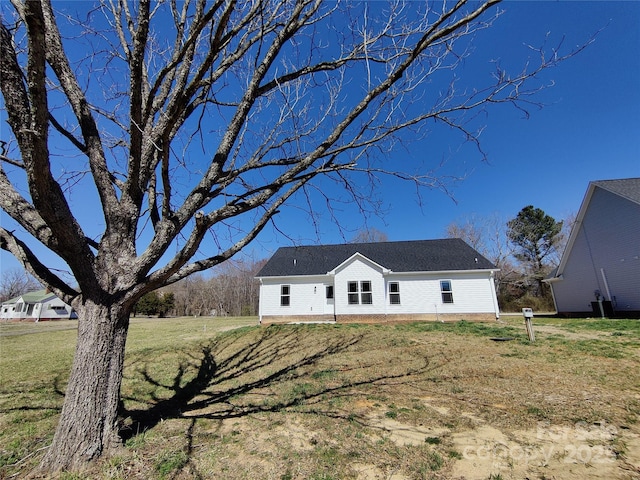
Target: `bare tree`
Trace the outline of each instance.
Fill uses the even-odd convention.
[[[174,307],[176,315],[181,316],[189,316],[195,314],[196,299],[198,295],[198,292],[202,287],[204,280],[201,274],[196,273],[179,281],[162,290],[165,291],[171,291],[175,297],[175,305]]]
[[[210,315],[225,316],[257,315],[258,309],[258,283],[254,277],[267,260],[258,261],[230,259],[212,270],[211,277],[206,279],[199,275],[192,275],[171,286],[165,287],[164,291],[173,293],[175,300],[175,310],[178,315]]]
[[[404,165],[398,170],[382,156],[404,130],[441,123],[479,146],[474,114],[489,105],[506,102],[524,110],[542,85],[537,74],[564,59],[557,49],[536,52],[535,63],[526,58],[524,69],[512,75],[493,63],[490,83],[459,87],[455,69],[469,55],[469,40],[495,18],[497,0],[473,2],[346,4],[316,0],[238,2],[230,0],[151,1],[103,0],[92,6],[86,2],[68,4],[79,11],[55,12],[49,0],[14,1],[1,3],[0,83],[9,129],[3,129],[0,156],[0,207],[20,226],[14,230],[0,228],[0,248],[10,251],[38,279],[78,312],[78,344],[56,433],[40,467],[52,472],[87,462],[119,443],[118,408],[130,311],[142,295],[228,260],[252,241],[296,192],[331,197],[313,182],[324,176],[338,182],[359,201],[367,201],[355,185],[358,173],[368,178],[388,174],[428,187],[439,186],[439,176]],[[75,280],[68,282],[33,252],[32,240],[44,246],[66,263]],[[81,193],[96,201],[93,219],[74,214],[74,198]]]
[[[463,221],[463,223],[455,222],[451,222],[446,228],[446,234],[447,238],[460,238],[480,253],[485,256],[495,264],[488,255],[487,234],[485,227],[484,220],[480,220],[476,217],[470,217]]]
[[[506,221],[498,213],[483,217],[473,215],[459,222],[452,222],[446,228],[446,236],[450,238],[461,238],[489,260],[500,269],[495,276],[496,289],[499,301],[506,287],[520,277],[517,267],[512,260],[513,250],[507,239],[506,230]]]
[[[216,292],[215,297],[218,303],[212,307],[221,315],[225,314],[234,316],[257,315],[258,311],[259,285],[255,276],[267,260],[256,261],[246,260],[232,260],[216,269],[215,276],[211,278],[212,290]]]
[[[7,300],[29,292],[41,288],[40,284],[29,274],[25,270],[19,269],[11,269],[7,271],[3,271],[0,281],[0,302],[3,302]]]
[[[566,248],[572,230],[576,222],[577,216],[576,212],[569,212],[562,221],[562,229],[558,236],[556,247],[550,260],[551,264],[555,267],[559,265],[563,254]]]
[[[386,233],[377,229],[373,227],[369,227],[358,231],[351,241],[351,243],[365,243],[380,242],[384,242],[388,241],[388,237]]]

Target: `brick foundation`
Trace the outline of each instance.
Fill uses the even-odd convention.
[[[335,320],[334,315],[304,315],[302,316],[263,316],[261,320],[261,325],[278,324],[282,324],[298,322],[305,322],[309,323],[318,322],[334,322]]]
[[[455,322],[463,320],[473,322],[491,322],[496,320],[495,313],[455,314],[396,314],[386,315],[382,314],[370,315],[339,315],[335,317],[328,315],[281,316],[263,316],[261,323],[264,325],[290,323],[298,322],[305,323],[321,322],[354,323],[374,324],[389,323],[414,322],[424,321],[427,322]]]

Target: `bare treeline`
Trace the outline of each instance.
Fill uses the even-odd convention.
[[[175,299],[174,312],[168,312],[178,316],[243,316],[258,315],[259,282],[254,277],[267,260],[254,261],[248,260],[229,260],[213,270],[211,277],[206,277],[202,274],[194,274],[169,287],[162,289],[163,292],[173,292]]]
[[[39,282],[24,270],[18,269],[12,269],[0,272],[0,303],[23,294],[33,291],[41,289],[42,287]]]

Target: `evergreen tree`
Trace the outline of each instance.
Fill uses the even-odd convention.
[[[135,312],[144,315],[154,315],[158,313],[161,302],[159,297],[157,293],[154,291],[146,294],[138,301],[135,307]]]
[[[507,224],[507,237],[514,247],[514,257],[527,266],[536,282],[538,287],[536,295],[541,296],[543,291],[542,280],[550,267],[545,260],[554,254],[561,239],[562,221],[557,221],[542,210],[529,205],[521,210],[515,219],[510,220]]]

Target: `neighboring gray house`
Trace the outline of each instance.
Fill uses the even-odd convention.
[[[27,293],[6,301],[0,306],[0,319],[14,321],[39,321],[65,319],[73,319],[77,318],[75,311],[50,291],[44,289],[38,291]]]
[[[547,281],[551,286],[558,315],[570,316],[601,315],[600,304],[606,316],[640,316],[640,177],[627,179],[595,181],[589,184],[566,247],[558,267]]]
[[[437,320],[443,321],[468,320],[494,320],[499,317],[499,312],[494,283],[495,266],[460,239],[433,240],[287,247],[279,249],[256,276],[260,281],[260,297],[259,314],[261,323],[272,323],[298,321],[374,322],[387,321]]]

